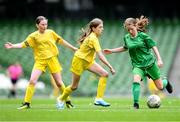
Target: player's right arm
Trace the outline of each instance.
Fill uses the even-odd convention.
[[[115,48],[111,49],[104,49],[103,51],[105,54],[118,53],[126,51],[127,49],[122,46],[122,47]]]
[[[6,44],[5,42],[5,46],[4,44],[5,48],[9,49],[14,48],[23,48],[23,43],[19,43],[13,44],[9,42],[7,42]]]
[[[15,48],[24,48],[29,47],[33,48],[35,45],[34,41],[35,39],[36,32],[35,32],[31,34],[23,41],[24,42],[14,44],[10,42],[6,42],[4,46],[6,46],[4,47],[8,49]]]

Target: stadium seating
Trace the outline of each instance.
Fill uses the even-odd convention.
[[[151,37],[157,42],[160,53],[164,62],[164,66],[161,70],[162,72],[162,76],[167,76],[171,68],[177,47],[179,39],[180,27],[180,20],[166,20],[156,20],[152,21],[148,27],[148,32]],[[116,70],[116,74],[114,76],[110,75],[107,86],[106,94],[117,95],[121,95],[130,94],[131,92],[132,75],[130,58],[128,56],[128,51],[123,53],[119,54],[118,53],[110,55],[106,55],[106,56],[110,63],[114,66]],[[36,30],[34,23],[27,21],[11,20],[13,21],[1,21],[0,38],[1,36],[1,45],[8,41],[13,43],[17,43],[22,41],[26,38],[28,34]],[[33,57],[32,50],[27,48],[19,50],[19,49],[8,50],[2,47],[1,46],[0,61],[1,65],[6,67],[17,60],[21,63],[24,69],[25,73],[25,77],[29,78],[34,62]],[[104,21],[104,32],[100,40],[103,49],[106,48],[114,48],[123,45],[123,35],[126,33],[123,27],[122,22],[118,21]],[[49,21],[49,28],[52,28],[54,30],[66,40],[72,44],[78,46],[76,42],[78,38],[80,29],[88,22],[85,20],[79,22],[71,20],[62,21],[58,20]],[[73,94],[76,95],[92,95],[96,94],[96,90],[98,81],[98,77],[91,73],[85,72],[81,78],[80,85],[78,91]],[[70,84],[71,80],[71,73],[69,69],[71,64],[71,60],[73,55],[72,51],[61,46],[58,46],[60,53],[59,59],[63,67],[62,77],[66,85]],[[49,73],[47,72],[39,78],[45,82],[45,83],[50,84],[49,80]],[[98,59],[96,60],[103,66],[104,66]],[[108,70],[106,66],[105,69]]]

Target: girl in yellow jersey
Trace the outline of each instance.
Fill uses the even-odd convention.
[[[61,44],[66,47],[71,49],[76,52],[77,48],[73,46],[66,41],[61,37],[54,32],[53,30],[47,29],[48,24],[48,20],[44,17],[42,16],[38,16],[36,20],[36,26],[38,29],[38,30],[32,33],[21,43],[13,44],[9,42],[6,43],[5,46],[7,49],[14,48],[22,48],[31,47],[33,50],[34,54],[35,62],[31,75],[28,86],[27,87],[23,105],[17,109],[23,109],[30,108],[30,106],[31,100],[35,90],[35,85],[38,80],[38,79],[43,72],[45,72],[46,68],[48,68],[51,73],[53,77],[56,82],[57,86],[59,87],[60,91],[63,91],[65,87],[62,80],[61,73],[62,68],[58,60],[58,53],[59,55],[58,49],[56,45],[56,43]],[[69,97],[66,100],[70,106],[71,106]]]
[[[63,93],[57,100],[57,108],[59,109],[63,109],[64,107],[64,102],[68,95],[69,96],[72,92],[72,91],[76,90],[78,86],[81,75],[85,70],[89,70],[89,71],[94,73],[100,76],[99,81],[96,98],[94,102],[95,105],[106,106],[110,106],[110,104],[106,102],[102,99],[104,95],[106,84],[106,83],[108,76],[108,72],[101,66],[97,63],[95,61],[96,54],[97,54],[99,59],[106,65],[107,65],[113,75],[115,72],[114,68],[112,67],[103,54],[101,50],[100,44],[98,39],[101,34],[103,30],[103,22],[101,19],[95,18],[88,24],[87,30],[84,31],[82,36],[80,37],[79,41],[81,45],[80,44],[80,49],[78,49],[74,55],[72,62],[71,68],[72,74],[72,84],[65,88],[65,89]]]

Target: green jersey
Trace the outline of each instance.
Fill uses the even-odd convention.
[[[131,60],[133,67],[147,67],[151,65],[155,62],[156,59],[153,53],[152,52],[151,48],[154,46],[156,46],[156,42],[151,39],[150,36],[143,32],[138,32],[137,36],[136,37],[132,37],[130,34],[126,34],[124,38],[124,48],[129,50],[129,54],[131,58]]]

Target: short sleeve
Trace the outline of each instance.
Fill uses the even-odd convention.
[[[124,39],[123,38],[124,42],[123,48],[124,47],[126,49],[128,49],[126,41],[126,40],[125,36]]]
[[[54,39],[57,43],[62,44],[63,42],[63,38],[56,33],[52,30],[52,34]]]
[[[101,48],[98,40],[97,39],[93,39],[92,42],[93,42],[93,46],[96,52],[102,51],[101,50]]]
[[[23,43],[23,48],[30,47],[32,47],[33,49],[34,45],[34,42],[35,38],[31,35],[29,35],[25,40]]]
[[[146,45],[148,48],[152,48],[152,47],[157,45],[155,41],[148,35],[147,34],[142,32],[141,35],[144,40]]]

